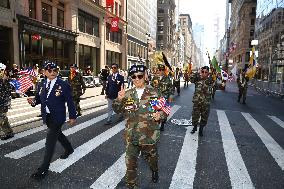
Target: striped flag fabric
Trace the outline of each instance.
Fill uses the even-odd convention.
[[[162,111],[168,115],[169,115],[171,110],[170,106],[165,106],[161,108]]]
[[[35,77],[39,74],[32,68],[30,67],[24,70],[22,70],[18,73],[21,75],[30,75],[34,77]]]
[[[26,93],[26,92],[29,88],[33,86],[33,84],[32,80],[29,76],[26,76],[19,78],[18,81],[20,85],[18,91],[20,91],[22,93]]]
[[[224,80],[228,80],[228,76],[227,72],[226,72],[223,70],[221,70],[222,79]]]

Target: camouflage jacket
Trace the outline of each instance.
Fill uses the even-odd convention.
[[[248,88],[248,84],[249,78],[247,76],[243,75],[240,74],[238,78],[237,79],[237,83],[239,88],[242,88],[247,89]]]
[[[150,102],[154,99],[157,99],[159,96],[155,89],[150,86],[146,86],[139,102],[135,87],[125,92],[125,96],[120,102],[117,98],[113,102],[113,108],[116,113],[123,113],[127,119],[125,131],[125,138],[127,144],[131,143],[135,145],[141,145],[154,144],[158,141],[160,136],[159,123],[153,119],[152,114],[156,111],[151,108]],[[162,112],[161,115],[161,119],[164,119],[166,116],[166,114]]]
[[[12,88],[9,82],[9,80],[6,80],[0,79],[0,106],[1,110],[3,107],[7,112],[8,110],[9,105],[10,107],[11,101],[11,96]]]
[[[68,77],[68,81],[72,89],[72,94],[73,98],[74,96],[79,97],[83,94],[82,90],[86,90],[86,87],[84,82],[83,79],[82,75],[80,73],[76,72],[76,74],[71,80],[71,73]]]
[[[172,81],[169,76],[163,76],[161,80],[159,76],[153,76],[152,80],[151,81],[151,86],[158,90],[159,95],[165,97],[166,99],[173,98],[174,93],[174,89],[173,86]]]
[[[195,90],[192,102],[195,103],[203,104],[208,105],[210,104],[211,96],[211,90],[213,82],[212,78],[210,77],[206,79],[201,79],[201,76],[200,78],[199,73],[195,73],[190,76],[190,81],[195,84]]]

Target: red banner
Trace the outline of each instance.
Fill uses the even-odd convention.
[[[119,26],[118,25],[119,21],[119,17],[114,17],[116,18],[112,18],[111,23],[111,32],[118,32],[119,30]]]
[[[106,7],[113,7],[114,5],[114,0],[106,0]]]

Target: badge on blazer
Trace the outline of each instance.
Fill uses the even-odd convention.
[[[60,96],[62,92],[61,88],[63,87],[59,86],[57,87],[59,88],[55,89],[55,96]]]

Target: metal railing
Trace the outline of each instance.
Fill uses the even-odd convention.
[[[284,99],[284,85],[283,83],[271,82],[260,80],[252,79],[251,82],[252,86],[254,86],[257,91],[266,95],[279,97],[283,99]]]

